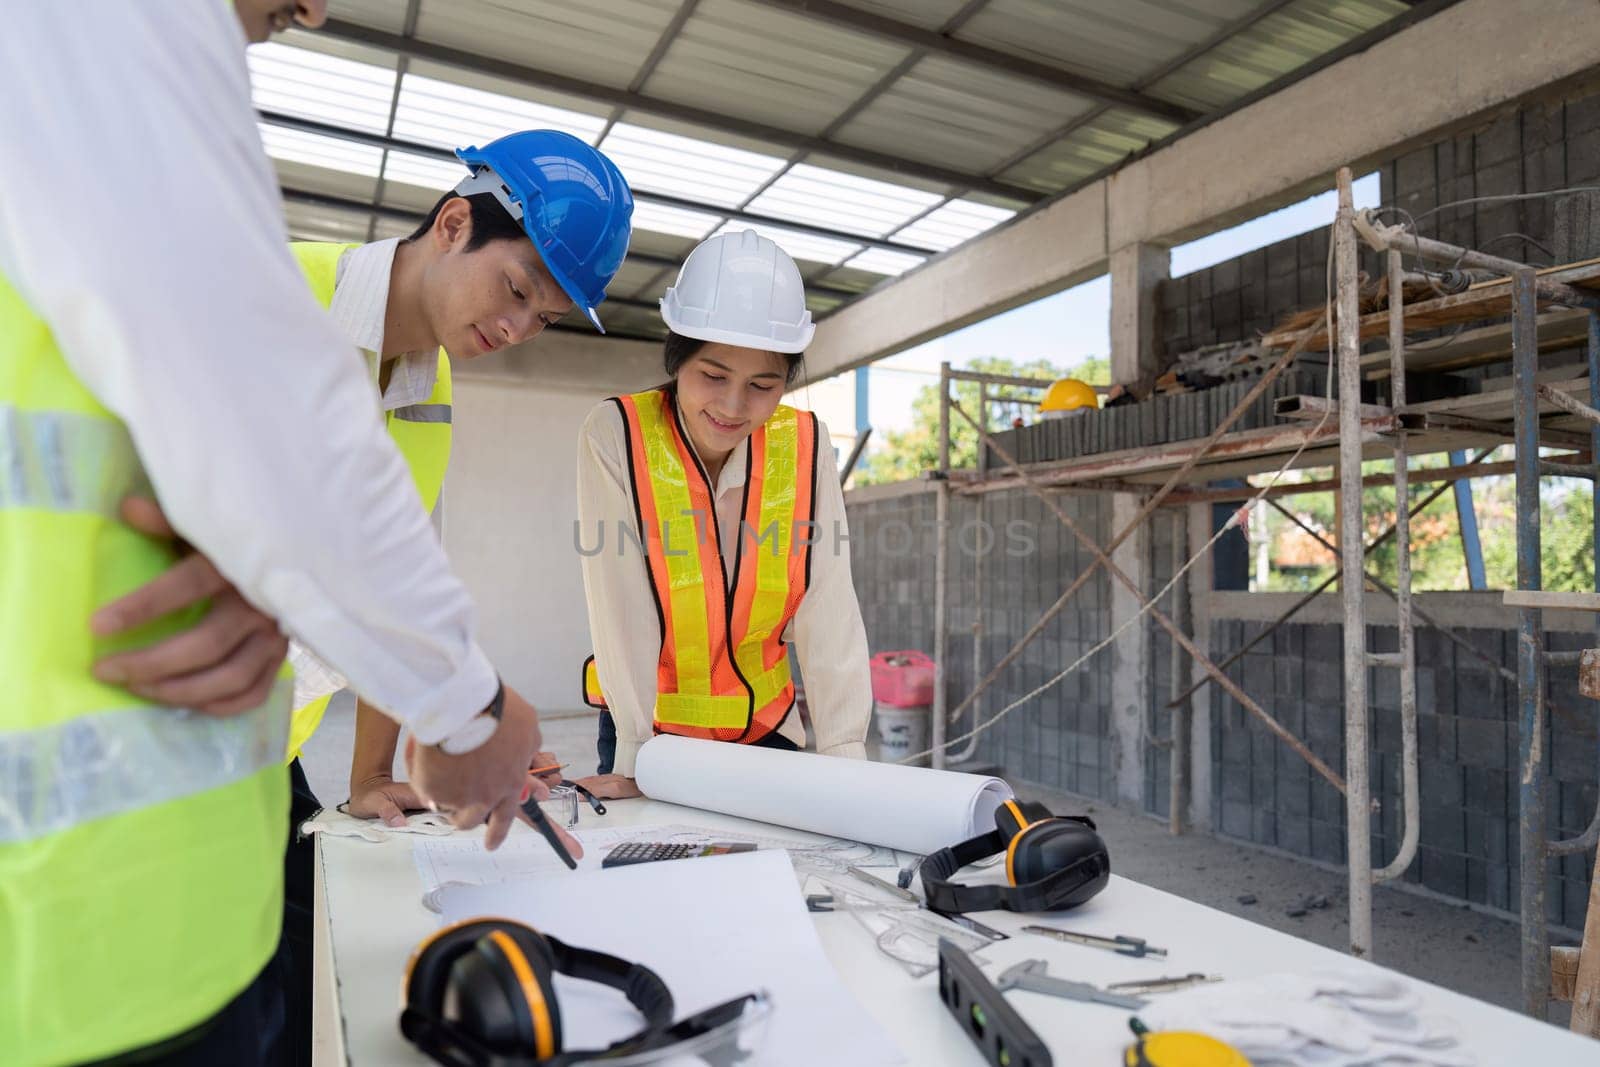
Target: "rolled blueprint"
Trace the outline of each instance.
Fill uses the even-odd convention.
[[[638,786],[649,798],[923,855],[995,828],[994,811],[1014,793],[1003,781],[993,777],[663,735],[645,742],[638,754],[635,773]]]

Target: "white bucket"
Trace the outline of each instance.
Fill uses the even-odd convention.
[[[895,762],[915,753],[923,752],[929,747],[930,727],[930,710],[929,706],[899,707],[875,702],[874,709],[880,740],[880,759],[885,762]],[[926,764],[927,760],[925,756],[917,762]]]

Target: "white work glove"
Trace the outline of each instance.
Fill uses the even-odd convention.
[[[331,809],[324,809],[315,816],[301,824],[300,834],[308,836],[317,832],[340,837],[357,837],[370,842],[379,843],[396,834],[412,834],[428,836],[446,836],[454,830],[447,815],[431,812],[414,813],[406,816],[406,824],[399,826],[390,826],[379,820],[362,819]]]
[[[1277,1064],[1328,1067],[1413,1064],[1434,1067],[1472,1067],[1473,1058],[1458,1047],[1447,1025],[1415,1016],[1420,999],[1404,982],[1375,971],[1353,968],[1299,974],[1283,974],[1201,986],[1162,997],[1138,1013],[1141,1021],[1154,1030],[1191,1030],[1207,1033],[1234,1046],[1258,1067]]]

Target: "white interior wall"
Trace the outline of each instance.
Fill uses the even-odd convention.
[[[466,583],[478,606],[480,642],[506,681],[545,713],[581,708],[579,668],[591,650],[578,554],[573,543],[573,524],[577,516],[575,478],[578,432],[588,411],[611,391],[557,391],[458,376],[454,385],[453,452],[445,487],[444,543],[455,570]]]

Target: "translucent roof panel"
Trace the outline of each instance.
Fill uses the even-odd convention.
[[[369,215],[290,201],[284,205],[285,220],[290,237],[295,240],[347,243],[365,241],[368,229]]]
[[[258,124],[264,146],[271,158],[367,177],[377,177],[381,167],[382,149],[345,140],[264,124]]]
[[[937,194],[806,164],[797,164],[748,205],[753,212],[831,228],[881,237],[939,202],[941,197]]]
[[[258,108],[368,132],[382,133],[386,129],[395,79],[394,69],[333,56],[306,49],[270,42],[255,46],[247,52],[254,102]]]
[[[625,174],[631,187],[640,192],[654,192],[729,207],[739,206],[780,170],[786,161],[782,158],[724,146],[707,141],[633,124],[617,123],[600,146]]]
[[[793,259],[832,265],[837,264],[861,251],[861,245],[777,227],[740,221],[734,221],[724,226],[717,232],[722,233],[754,230],[759,234],[772,240],[787,252]]]
[[[926,262],[924,257],[875,248],[869,249],[847,261],[844,266],[850,268],[888,276],[897,276]]]
[[[442,192],[451,189],[468,175],[467,169],[458,162],[453,163],[432,157],[407,152],[391,151],[388,155],[384,171],[385,180]]]
[[[564,131],[592,144],[604,126],[604,118],[409,73],[403,77],[395,118],[394,135],[400,139],[452,149],[483,144],[505,134],[527,129],[554,129]]]
[[[634,228],[688,238],[698,241],[709,235],[722,221],[721,216],[635,200],[632,222]]]
[[[894,234],[894,241],[942,251],[951,248],[1013,217],[1017,212],[965,199],[950,201]]]

